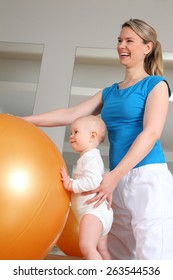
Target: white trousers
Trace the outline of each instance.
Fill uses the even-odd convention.
[[[167,167],[167,164],[152,164],[133,169],[125,176],[124,176],[117,186],[113,194],[113,202],[112,206],[114,213],[114,221],[108,237],[108,247],[113,259],[121,259],[156,260],[163,259],[168,260],[173,260],[173,177]]]

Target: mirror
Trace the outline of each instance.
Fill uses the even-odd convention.
[[[123,79],[124,77],[124,69],[119,63],[118,56],[115,49],[88,48],[82,47],[77,47],[75,56],[73,74],[70,99],[69,102],[69,106],[73,106],[87,99],[101,89]],[[165,128],[162,135],[161,141],[169,168],[173,172],[173,137],[172,130],[173,108],[173,98],[170,98],[169,110]],[[74,166],[79,156],[77,153],[73,152],[68,142],[69,134],[69,127],[66,128],[65,137],[63,151],[63,156],[67,165],[68,170],[70,175],[71,175]],[[168,81],[173,91],[172,68],[173,70],[173,53],[163,52],[164,68],[164,75]],[[105,168],[109,170],[109,161],[108,157],[109,153],[109,144],[107,139],[100,146],[101,153],[105,164]]]
[[[4,42],[0,42],[0,113],[6,113],[13,114],[19,116],[23,116],[32,114],[34,106],[41,65],[43,53],[44,46],[40,44],[20,43]]]

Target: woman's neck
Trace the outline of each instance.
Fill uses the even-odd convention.
[[[135,72],[133,68],[133,71],[132,72],[132,70],[127,70],[126,72],[124,81],[123,81],[119,84],[119,88],[123,88],[128,87],[138,82],[148,76],[149,76],[148,73],[145,72],[143,68],[140,72],[138,68]]]

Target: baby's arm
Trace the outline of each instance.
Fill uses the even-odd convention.
[[[68,174],[65,168],[63,166],[60,170],[61,175],[64,188],[69,191],[73,191],[72,186],[72,180]]]
[[[76,193],[82,193],[91,190],[96,189],[100,184],[103,178],[102,178],[104,170],[98,163],[97,158],[93,157],[89,157],[91,158],[88,158],[82,162],[80,167],[79,168],[80,172],[80,176],[78,173],[78,177],[74,179],[72,184],[73,192]]]
[[[92,157],[87,160],[83,161],[82,166],[79,168],[82,169],[82,172],[79,178],[71,179],[66,170],[63,166],[60,170],[63,184],[65,189],[69,191],[71,191],[75,193],[81,193],[95,189],[99,186],[103,178],[102,177],[102,171],[103,167],[101,168],[96,157]]]

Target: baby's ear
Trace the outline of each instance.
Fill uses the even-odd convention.
[[[90,139],[91,137],[91,141],[94,141],[97,137],[97,132],[96,131],[92,131],[91,134]]]

